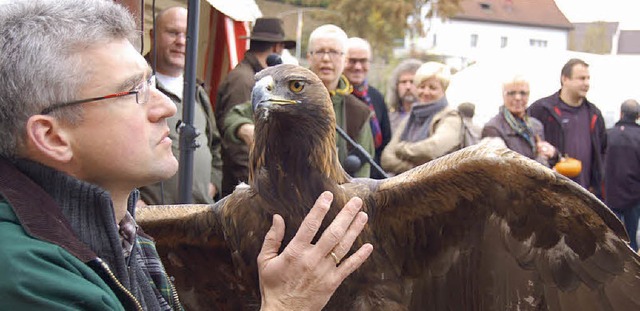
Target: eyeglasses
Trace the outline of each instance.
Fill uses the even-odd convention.
[[[149,98],[150,90],[156,88],[156,80],[155,75],[151,75],[146,81],[140,84],[130,91],[115,93],[100,97],[78,100],[64,103],[60,103],[52,105],[42,110],[39,114],[45,115],[51,113],[53,110],[65,107],[83,103],[95,101],[126,96],[134,94],[136,95],[136,102],[141,105],[147,102]]]
[[[365,66],[369,64],[369,59],[367,58],[348,58],[348,63],[353,66],[359,63],[363,66]]]
[[[325,55],[327,55],[333,60],[337,58],[339,56],[341,56],[345,53],[334,50],[329,50],[327,51],[321,50],[317,51],[311,51],[310,54],[315,57],[315,58],[320,59],[324,58]]]
[[[518,93],[521,97],[525,97],[529,96],[530,92],[528,91],[509,91],[504,93],[506,94],[506,95],[511,97],[515,97]]]

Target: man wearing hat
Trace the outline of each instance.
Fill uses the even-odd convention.
[[[232,192],[236,185],[241,181],[246,182],[248,178],[248,159],[249,149],[247,145],[231,141],[225,137],[222,125],[227,114],[234,106],[249,101],[254,83],[254,74],[267,67],[267,57],[271,54],[281,54],[283,50],[295,48],[297,42],[285,39],[282,19],[274,18],[257,18],[250,37],[250,48],[245,54],[244,59],[228,74],[219,86],[215,108],[215,116],[223,141],[222,155],[223,165],[222,196],[226,195]],[[253,126],[242,128],[246,131],[253,132]]]
[[[605,156],[605,201],[607,205],[624,223],[631,241],[631,247],[638,252],[638,246],[636,235],[640,218],[640,127],[637,123],[640,111],[640,106],[636,100],[630,99],[621,104],[621,117],[614,127],[606,131],[608,144]]]

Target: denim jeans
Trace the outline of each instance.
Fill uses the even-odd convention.
[[[632,207],[620,210],[616,209],[611,209],[622,222],[623,222],[628,233],[631,241],[630,245],[637,253],[638,249],[637,237],[638,225],[640,219],[640,201]]]

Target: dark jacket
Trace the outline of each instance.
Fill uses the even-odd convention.
[[[607,131],[608,143],[605,161],[605,169],[606,173],[605,184],[606,204],[611,208],[619,210],[630,208],[640,204],[640,126],[632,121],[621,120],[615,124],[615,126]]]
[[[62,308],[85,310],[160,310],[181,309],[174,290],[169,281],[155,249],[149,250],[154,243],[139,230],[135,234],[136,242],[127,258],[124,253],[109,194],[103,189],[30,161],[23,161],[17,166],[0,157],[0,298],[0,310],[50,310]],[[129,202],[129,213],[133,215],[134,197]]]
[[[388,109],[383,96],[376,88],[369,86],[368,90],[368,94],[371,100],[377,119],[379,123],[382,136],[382,144],[377,148],[375,148],[375,152],[374,159],[379,166],[382,152],[391,139],[391,126],[388,113]],[[371,178],[378,179],[385,178],[380,174],[376,170],[372,168],[371,171]]]
[[[228,114],[235,106],[250,101],[252,89],[255,83],[254,77],[256,73],[263,69],[263,67],[253,53],[249,51],[245,55],[243,60],[232,70],[228,74],[219,86],[215,106],[215,115],[219,130],[222,137],[222,156],[223,166],[222,189],[222,197],[231,193],[239,182],[247,182],[249,169],[248,164],[249,148],[245,144],[227,139],[228,136],[223,125]]]
[[[502,139],[508,148],[521,154],[537,161],[546,166],[549,166],[548,161],[543,157],[534,154],[532,147],[525,138],[518,134],[508,123],[505,118],[503,113],[499,113],[486,123],[482,130],[481,138],[490,137],[497,137]],[[529,120],[533,134],[538,136],[541,140],[545,140],[542,122],[530,116]]]
[[[560,90],[550,96],[542,98],[531,104],[527,111],[529,115],[539,120],[544,126],[545,139],[555,147],[561,155],[565,155],[565,140],[562,121],[561,120],[561,111],[560,106],[562,102],[560,98]],[[585,99],[583,104],[587,106],[589,113],[590,134],[592,149],[592,157],[591,176],[589,190],[598,196],[602,198],[602,184],[604,176],[604,155],[606,151],[607,141],[605,125],[604,120],[600,111],[594,104]],[[549,163],[553,166],[556,163]]]

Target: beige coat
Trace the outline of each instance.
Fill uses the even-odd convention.
[[[457,150],[460,148],[462,141],[462,120],[456,109],[447,106],[433,117],[430,127],[430,131],[431,135],[425,140],[414,142],[400,141],[400,137],[404,131],[407,122],[409,118],[405,118],[398,126],[398,130],[394,132],[391,140],[382,153],[381,162],[383,169],[387,172],[393,174],[399,174],[410,169]]]

